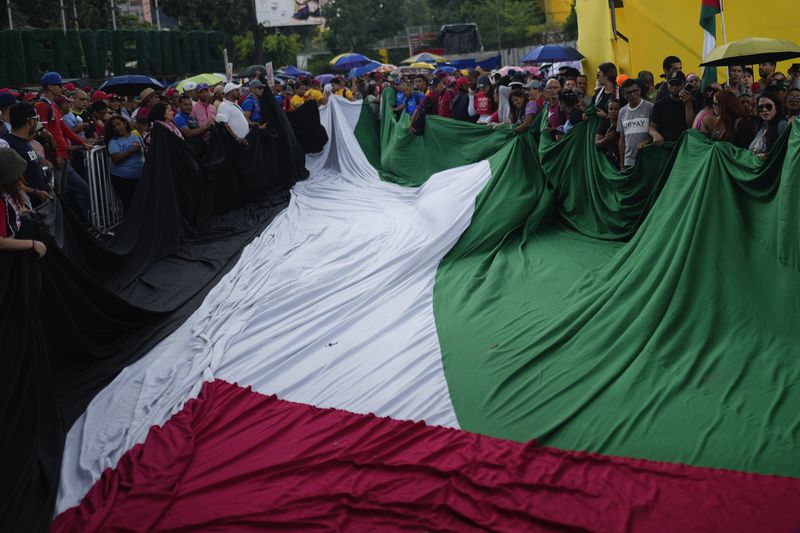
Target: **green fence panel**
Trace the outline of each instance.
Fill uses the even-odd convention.
[[[163,74],[163,69],[161,49],[161,43],[159,34],[163,32],[153,31],[147,31],[146,34],[148,44],[149,64],[149,75],[159,76]]]
[[[82,50],[79,31],[75,30],[68,30],[66,36],[66,43],[67,55],[65,72],[68,77],[78,78],[83,77],[82,54]]]
[[[61,30],[51,30],[50,45],[52,50],[53,60],[52,70],[60,73],[64,77],[69,77],[67,70],[67,54],[66,35]]]
[[[24,52],[25,70],[25,78],[30,83],[39,82],[43,73],[54,69],[54,60],[52,34],[51,30],[33,29],[21,31],[21,34]]]
[[[9,59],[8,50],[6,43],[6,31],[0,31],[0,87],[5,87],[9,85],[8,66]]]
[[[137,68],[127,66],[127,64],[134,61],[138,63],[137,36],[137,32],[133,30],[117,30],[112,32],[112,62],[114,75],[117,76],[136,73]]]
[[[4,52],[7,58],[7,64],[6,68],[7,74],[7,83],[10,85],[20,85],[25,83],[26,79],[26,71],[24,57],[24,47],[20,30],[8,30],[4,32],[5,36],[3,44]]]
[[[223,56],[223,50],[226,46],[226,34],[222,32],[208,32],[208,44],[209,60],[208,71],[224,73],[225,72],[225,68]]]
[[[174,60],[174,51],[176,47],[175,42],[175,32],[167,31],[163,31],[161,32],[157,32],[156,34],[160,43],[161,65],[162,74],[172,74],[176,72],[176,64]]]
[[[91,77],[98,78],[105,77],[107,72],[113,68],[110,64],[109,55],[112,49],[112,31],[108,30],[95,30],[95,37],[97,61],[97,67],[99,71],[97,75]]]

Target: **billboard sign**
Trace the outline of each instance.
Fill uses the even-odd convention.
[[[321,14],[328,0],[255,0],[256,16],[259,23],[269,27],[316,25],[323,24],[325,21]]]

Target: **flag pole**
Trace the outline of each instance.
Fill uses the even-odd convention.
[[[723,35],[724,44],[727,44],[726,28],[725,19],[724,8],[724,4],[723,0],[720,0],[720,7],[721,23]]]

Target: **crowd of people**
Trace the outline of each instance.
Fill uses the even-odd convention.
[[[396,71],[386,74],[375,72],[352,78],[335,77],[325,84],[312,77],[276,81],[269,87],[257,76],[245,84],[219,82],[213,86],[187,81],[163,92],[147,87],[136,97],[125,97],[64,82],[58,73],[48,72],[41,79],[41,91],[20,93],[0,88],[0,249],[32,249],[41,256],[47,250],[42,242],[14,239],[21,225],[21,214],[48,200],[57,189],[82,221],[88,224],[90,196],[84,152],[102,144],[109,154],[111,181],[125,211],[129,209],[146,160],[152,131],[159,127],[184,140],[202,157],[212,139],[210,128],[217,122],[244,146],[251,129],[266,127],[260,98],[269,89],[280,107],[289,114],[311,100],[322,106],[333,96],[365,101],[379,120],[382,92],[389,87],[396,90],[392,107],[395,118],[408,114],[410,134],[424,134],[426,116],[434,115],[498,128],[507,126],[515,135],[528,131],[542,112],[543,132],[557,141],[578,124],[587,120],[590,107],[602,119],[595,133],[595,145],[621,170],[634,166],[637,152],[646,145],[675,141],[688,129],[696,129],[714,141],[729,142],[764,159],[788,124],[800,114],[800,64],[793,64],[787,75],[777,71],[775,63],[760,63],[757,76],[747,65],[731,65],[726,84],[706,83],[695,73],[685,74],[678,56],[664,58],[661,84],[656,85],[654,73],[643,71],[634,78],[619,74],[613,62],[599,65],[594,89],[590,89],[587,76],[574,68],[564,67],[546,76],[533,68],[501,72],[443,70],[406,76]]]
[[[597,149],[605,153],[620,170],[634,166],[638,150],[649,144],[677,141],[686,129],[696,129],[715,141],[730,142],[764,159],[787,126],[800,112],[800,64],[791,65],[788,76],[777,71],[775,63],[761,63],[758,68],[759,80],[755,80],[754,71],[748,66],[732,66],[727,84],[709,83],[705,88],[699,74],[684,73],[681,60],[673,55],[663,61],[662,82],[656,86],[653,72],[642,71],[634,78],[620,74],[613,63],[599,64],[594,90],[589,90],[587,77],[575,68],[565,67],[547,76],[526,70],[510,70],[504,75],[479,69],[467,72],[420,74],[408,77],[391,74],[384,80],[380,74],[369,74],[358,80],[351,80],[351,97],[367,99],[378,117],[379,94],[386,86],[395,88],[394,112],[396,117],[406,112],[410,118],[409,131],[414,134],[423,133],[425,116],[434,115],[496,127],[509,126],[514,133],[526,132],[540,113],[547,113],[546,126],[542,131],[558,141],[578,123],[588,120],[587,109],[591,107],[602,120],[596,131],[595,141]]]

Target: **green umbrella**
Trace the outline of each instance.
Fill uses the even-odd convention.
[[[199,74],[181,81],[176,85],[176,89],[180,92],[181,91],[185,83],[191,81],[197,84],[205,83],[211,86],[221,82],[225,83],[226,78],[223,74],[209,73],[205,73],[203,74]]]
[[[771,39],[767,38],[750,37],[742,39],[717,47],[706,56],[700,66],[714,67],[744,64],[749,65],[765,62],[775,62],[800,57],[800,46],[793,42],[788,40]]]

